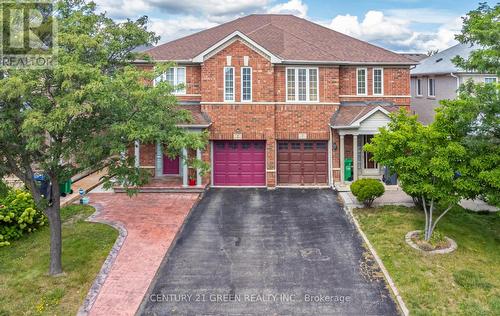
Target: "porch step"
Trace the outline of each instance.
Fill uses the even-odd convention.
[[[144,188],[139,188],[139,193],[200,193],[204,192],[205,188],[203,187],[196,187],[178,188],[156,187],[142,187]],[[126,193],[125,189],[121,187],[115,187],[113,189],[115,193]]]

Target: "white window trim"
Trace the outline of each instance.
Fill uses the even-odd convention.
[[[177,74],[178,70],[176,69],[184,69],[184,76],[185,74],[184,80],[185,82],[183,83],[184,85],[183,89],[179,91],[174,90],[172,93],[174,95],[186,95],[187,93],[187,85],[186,80],[187,82],[186,76],[187,78],[186,67],[184,66],[178,66],[180,67],[174,66],[176,67],[171,67],[168,69],[174,69],[173,74],[174,72],[174,86],[178,85],[177,80],[178,82]],[[163,72],[159,77],[154,80],[153,79],[153,84],[155,87],[159,80],[160,81],[166,81],[166,72]]]
[[[178,85],[178,69],[183,69],[184,71],[184,81],[183,85],[184,85],[183,89],[179,91],[174,91],[173,94],[176,95],[185,95],[187,91],[186,79],[187,75],[186,71],[186,67],[171,67],[174,68],[174,81],[175,85]]]
[[[241,67],[240,71],[242,72],[240,73],[241,79],[241,99],[240,99],[242,103],[245,102],[252,102],[253,98],[253,71],[252,67],[248,66],[243,66],[245,67]],[[244,68],[250,69],[250,99],[248,100],[244,100],[243,95],[243,69],[246,69]]]
[[[421,78],[417,78],[415,82],[415,86],[416,92],[415,90],[416,96],[422,97],[420,96],[423,96],[422,81],[422,79]],[[419,88],[420,86],[420,90]]]
[[[235,77],[235,67],[230,66],[226,66],[223,70],[223,101],[226,102],[234,102],[235,100]],[[233,97],[230,101],[230,99],[226,99],[226,79],[225,75],[226,73],[226,69],[232,69],[233,71],[233,82],[232,86],[233,90]]]
[[[285,102],[290,103],[320,103],[319,76],[319,67],[285,67]],[[306,69],[306,100],[302,101],[298,100],[299,96],[298,85],[298,69]],[[316,82],[317,100],[310,101],[310,94],[309,85],[310,81],[309,70],[312,69],[316,69],[317,78]],[[295,96],[294,100],[288,100],[288,69],[294,69],[295,85]]]
[[[427,96],[433,98],[436,96],[436,90],[435,92],[436,85],[435,78],[428,78],[427,81]],[[431,79],[433,83],[433,90],[432,88],[433,95],[429,94],[431,93],[430,85],[431,87]]]
[[[359,67],[361,68],[356,68],[356,95],[365,96],[368,94],[368,89],[367,91],[368,85],[368,73],[367,68]],[[359,93],[359,88],[358,90],[359,85],[358,74],[359,70],[364,70],[365,72],[365,93]]]
[[[373,95],[377,95],[380,96],[384,95],[384,68],[378,67],[374,68],[373,67],[372,74],[372,89]],[[375,70],[380,70],[381,72],[381,93],[375,93]]]
[[[492,77],[485,77],[483,80],[484,83],[486,83],[487,79],[492,79],[496,82],[498,82],[498,81],[497,77],[496,77],[490,76]]]

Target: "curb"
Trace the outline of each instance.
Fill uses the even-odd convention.
[[[89,222],[106,224],[118,230],[119,234],[114,244],[102,266],[98,274],[94,280],[84,300],[77,313],[78,316],[84,316],[88,315],[97,298],[104,283],[105,282],[118,255],[120,250],[124,243],[128,233],[123,223],[119,222],[97,219],[97,217],[101,214],[103,209],[101,205],[97,204],[90,204],[97,210],[85,220]]]
[[[352,212],[352,208],[344,199],[345,194],[338,194],[344,202],[344,210],[349,217],[355,225],[357,230],[363,239],[374,258],[381,270],[387,283],[389,286],[403,315],[408,316],[409,315],[409,311],[400,294],[395,284],[389,274],[382,261],[378,255],[375,249],[370,242],[364,232],[363,232],[359,223]]]

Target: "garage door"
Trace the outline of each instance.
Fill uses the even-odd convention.
[[[326,185],[328,182],[328,150],[327,141],[278,141],[278,184],[287,185]]]
[[[214,141],[213,168],[214,185],[221,186],[265,186],[265,141]]]

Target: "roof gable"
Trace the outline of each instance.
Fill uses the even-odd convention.
[[[239,31],[235,31],[196,56],[191,60],[194,62],[200,63],[207,59],[216,54],[234,42],[234,41],[239,40],[255,51],[267,58],[273,63],[281,63],[282,59],[277,56],[269,51],[247,36]]]

